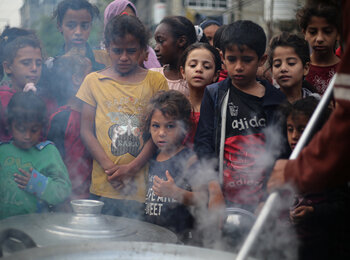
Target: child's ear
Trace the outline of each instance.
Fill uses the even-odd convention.
[[[183,67],[184,66],[180,66],[180,71],[182,76],[184,80],[186,80],[185,71]]]
[[[258,62],[258,66],[260,67],[264,65],[268,57],[267,54],[263,54],[265,55],[262,55]]]
[[[2,65],[3,65],[4,70],[7,75],[11,74],[12,72],[11,65],[6,61],[4,61]]]
[[[308,62],[304,65],[303,72],[303,76],[307,76],[307,75],[309,72],[310,67],[310,63]]]
[[[179,48],[183,48],[186,44],[187,42],[187,38],[184,36],[180,36],[177,41],[177,45]]]

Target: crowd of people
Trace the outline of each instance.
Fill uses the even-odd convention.
[[[241,208],[257,215],[266,198],[267,190],[291,180],[296,188],[295,201],[285,219],[295,230],[299,239],[299,259],[341,259],[349,257],[350,228],[347,222],[350,215],[350,198],[349,187],[345,181],[315,189],[305,187],[290,173],[273,173],[269,183],[270,172],[277,159],[287,159],[296,145],[329,82],[349,52],[340,45],[343,25],[339,14],[340,6],[330,1],[310,1],[296,13],[302,34],[282,32],[272,38],[268,45],[266,35],[262,27],[252,21],[240,20],[224,26],[214,20],[206,20],[195,26],[184,16],[167,16],[159,23],[154,32],[155,48],[149,46],[149,33],[138,17],[135,5],[127,0],[113,0],[104,11],[104,49],[93,50],[87,42],[90,33],[92,21],[100,11],[86,0],[62,0],[54,12],[58,28],[64,39],[64,45],[55,57],[44,58],[40,40],[32,30],[7,27],[0,36],[1,85],[0,92],[0,219],[23,214],[46,212],[71,212],[70,201],[74,199],[91,199],[104,201],[103,214],[139,219],[168,228],[175,232],[182,243],[209,246],[200,239],[221,231],[225,217],[225,209],[229,207]],[[339,99],[349,100],[349,93],[337,94],[323,115],[317,131],[328,125],[343,103]],[[278,160],[276,166],[280,164],[288,165],[287,160]],[[344,78],[339,84],[348,86]],[[328,168],[328,174],[335,169]]]

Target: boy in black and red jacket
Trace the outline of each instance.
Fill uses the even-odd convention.
[[[277,109],[280,103],[285,100],[285,96],[268,82],[258,80],[256,76],[258,68],[264,64],[267,58],[265,54],[266,42],[266,35],[260,26],[250,21],[237,21],[227,26],[221,37],[222,59],[228,71],[228,78],[223,81],[208,86],[205,91],[201,106],[201,114],[195,139],[195,150],[199,158],[219,158],[219,182],[222,188],[226,206],[232,206],[254,211],[262,198],[263,194],[263,185],[266,179],[266,157],[272,139],[266,135],[266,127],[277,124]],[[217,194],[218,183],[214,185],[212,181],[209,185],[209,192]],[[216,187],[216,191],[211,190],[211,187]],[[211,204],[209,200],[209,208]]]

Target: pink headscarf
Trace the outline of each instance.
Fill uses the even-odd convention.
[[[133,10],[134,11],[136,16],[137,16],[137,12],[136,8],[134,4],[127,0],[115,0],[109,4],[106,8],[104,12],[104,27],[106,27],[107,23],[114,17],[121,14],[127,7],[128,6],[130,6]],[[153,49],[149,46],[148,47],[148,60],[144,62],[144,64],[145,68],[149,69],[150,68],[157,68],[161,66],[159,62]]]
[[[131,2],[127,0],[115,0],[109,4],[106,8],[104,12],[104,27],[106,27],[107,23],[114,17],[121,14],[127,7],[128,5],[132,8],[135,13],[136,17],[137,15],[137,13],[135,5]]]

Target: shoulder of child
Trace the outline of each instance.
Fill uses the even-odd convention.
[[[35,144],[36,149],[40,151],[44,149],[44,148],[49,146],[50,145],[56,146],[54,144],[54,143],[48,140],[41,142],[36,145]]]

